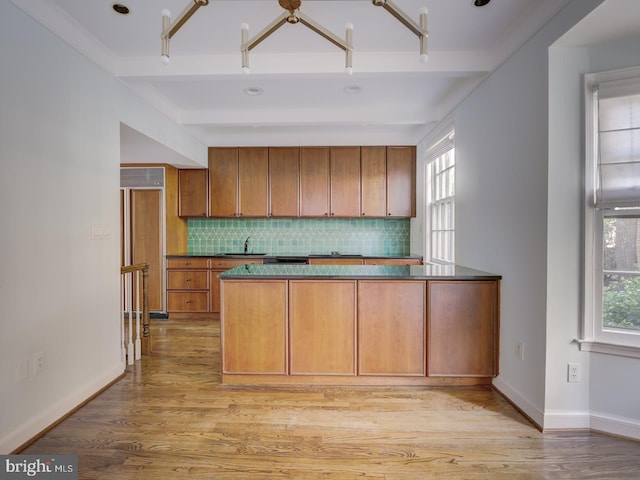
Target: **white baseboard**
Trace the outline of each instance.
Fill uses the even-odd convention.
[[[92,377],[92,382],[87,384],[51,405],[47,409],[37,413],[17,429],[4,435],[0,439],[0,454],[8,454],[48,428],[120,376],[124,371],[124,367],[120,362],[118,365],[98,376]]]
[[[587,411],[563,411],[545,410],[543,428],[544,431],[555,430],[586,430],[590,429],[590,413]]]
[[[628,418],[615,416],[599,412],[591,412],[591,417],[590,428],[595,431],[608,434],[639,440],[640,440],[640,421]]]
[[[590,430],[610,435],[640,440],[640,420],[627,418],[594,411],[556,411],[548,410],[542,411],[531,403],[516,389],[499,377],[493,380],[494,387],[534,422],[545,431],[558,430]]]
[[[526,415],[533,422],[541,428],[544,424],[544,414],[542,410],[534,405],[527,399],[516,389],[506,382],[499,376],[493,380],[493,386]]]

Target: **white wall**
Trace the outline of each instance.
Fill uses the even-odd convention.
[[[640,64],[640,38],[614,44],[580,48],[552,47],[555,41],[602,2],[598,0],[574,0],[471,94],[455,111],[457,180],[456,254],[458,263],[502,274],[501,373],[494,383],[536,422],[545,428],[590,428],[640,438],[640,360],[581,352],[574,340],[579,336],[581,317],[583,137],[583,108],[582,73]],[[568,362],[579,362],[582,368],[582,382],[567,383]],[[515,354],[517,341],[524,342],[524,360],[519,360]]]
[[[119,134],[121,120],[152,137],[171,139],[172,147],[182,149],[182,154],[206,157],[206,148],[193,140],[176,125],[147,106],[117,81],[99,69],[8,2],[0,3],[0,57],[3,63],[0,78],[0,302],[2,313],[0,322],[0,453],[10,452],[122,373],[119,344]],[[17,362],[22,361],[32,367],[33,355],[44,352],[45,364],[41,371],[21,381],[16,380]],[[107,240],[91,240],[91,226],[95,223],[106,225],[112,234]]]
[[[456,195],[456,257],[458,263],[503,275],[502,292],[500,361],[501,373],[494,383],[540,425],[545,423],[548,351],[548,337],[558,338],[564,349],[577,349],[569,343],[576,335],[575,318],[549,320],[548,308],[562,312],[565,307],[554,306],[564,291],[549,290],[556,278],[555,263],[550,264],[549,259],[556,259],[556,216],[548,213],[558,207],[555,186],[549,185],[548,120],[548,46],[602,1],[582,0],[572,2],[499,68],[458,107],[455,113],[457,178]],[[583,410],[588,402],[587,385],[582,385],[566,399],[573,409]],[[574,269],[579,252],[567,260],[575,282],[580,280]],[[560,239],[562,251],[576,244],[575,234],[571,239]],[[524,343],[524,360],[519,360],[515,354],[518,340]],[[569,312],[580,306],[569,298]],[[570,218],[573,227],[580,224]],[[576,294],[574,287],[569,295]]]
[[[599,430],[603,430],[622,435],[640,438],[640,359],[629,358],[596,353],[591,353],[589,378],[591,427]],[[573,77],[581,77],[581,73],[605,71],[640,65],[640,31],[636,36],[623,42],[611,43],[591,47],[586,50],[588,57],[588,65],[586,69],[572,72]],[[564,77],[572,78],[570,72],[565,72]]]

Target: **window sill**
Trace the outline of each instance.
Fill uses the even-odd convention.
[[[580,351],[585,351],[599,353],[622,356],[636,358],[640,358],[640,347],[630,346],[626,346],[590,340],[578,340]]]

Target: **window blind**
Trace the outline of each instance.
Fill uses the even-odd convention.
[[[609,209],[617,207],[640,207],[640,78],[602,82],[597,85],[598,115],[598,149],[596,206],[601,209]]]

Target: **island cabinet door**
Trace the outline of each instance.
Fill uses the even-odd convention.
[[[264,280],[258,281],[244,280],[236,281],[224,279],[221,283],[222,294],[221,321],[222,355],[222,372],[228,374],[287,374],[286,338],[287,310],[287,280]]]
[[[355,375],[356,349],[356,281],[300,281],[290,280],[290,374]]]
[[[363,375],[424,376],[426,367],[425,349],[426,345],[425,317],[426,281],[376,281],[360,280],[358,290],[359,373]]]
[[[478,376],[491,377],[497,375],[498,333],[498,314],[499,294],[497,281],[428,281],[429,325],[429,356],[428,363],[430,376]]]

